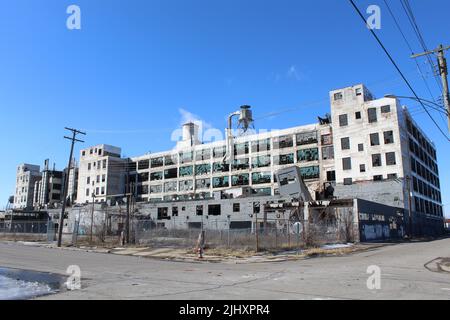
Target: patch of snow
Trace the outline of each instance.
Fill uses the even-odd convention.
[[[21,300],[28,299],[39,296],[55,293],[48,285],[36,282],[28,282],[7,277],[0,275],[0,300]]]
[[[349,243],[347,244],[335,244],[325,245],[321,247],[322,249],[329,250],[336,249],[349,248],[353,246],[353,244]]]

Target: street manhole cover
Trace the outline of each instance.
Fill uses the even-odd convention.
[[[433,272],[438,272],[443,273],[441,272],[450,273],[450,258],[438,258],[426,264],[425,267],[426,268],[429,270]]]

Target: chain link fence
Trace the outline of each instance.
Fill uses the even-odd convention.
[[[185,227],[175,221],[169,222],[174,224],[168,227],[156,224],[151,220],[133,220],[132,233],[133,240],[136,244],[154,247],[195,248],[201,230],[205,232],[206,248],[220,248],[244,250],[287,250],[308,247],[313,247],[328,244],[346,243],[355,241],[355,236],[358,231],[358,224],[352,223],[344,225],[321,223],[315,223],[307,221],[294,222],[282,219],[253,222],[232,223],[227,220],[218,220],[210,219],[201,223],[195,223],[185,222]],[[230,226],[233,228],[219,228],[224,225]]]
[[[55,225],[52,221],[36,221],[15,220],[11,221],[4,221],[0,222],[0,235],[4,238],[22,239],[24,240],[29,239],[33,240],[50,241],[54,241],[56,236],[57,231]]]

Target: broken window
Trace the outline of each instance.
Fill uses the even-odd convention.
[[[200,161],[209,160],[211,157],[211,150],[209,149],[202,149],[204,150],[200,150],[196,151],[196,161]]]
[[[260,202],[254,202],[253,205],[253,213],[255,214],[260,213],[260,209],[261,207]]]
[[[248,154],[249,152],[249,142],[244,142],[246,143],[242,143],[234,145],[234,154],[235,156],[240,155]]]
[[[171,218],[168,215],[168,208],[166,207],[159,207],[157,211],[157,216],[158,220],[167,220]]]
[[[343,180],[344,185],[352,185],[352,178],[344,178],[344,182]]]
[[[180,181],[179,184],[179,190],[180,192],[185,191],[192,191],[193,189],[193,180],[186,180],[184,181]]]
[[[334,94],[334,101],[342,100],[343,99],[343,95],[342,92],[338,92]]]
[[[261,140],[252,142],[252,152],[255,153],[259,152],[270,151],[271,148],[270,143],[270,139],[263,139],[265,140]]]
[[[162,193],[162,185],[151,185],[150,188],[150,193]]]
[[[384,143],[386,144],[390,144],[394,143],[394,140],[393,131],[388,131],[384,132]]]
[[[301,167],[300,169],[300,173],[303,179],[307,180],[308,179],[318,179],[320,176],[320,171],[319,166],[311,166],[309,167]]]
[[[223,158],[226,154],[226,147],[224,146],[220,146],[222,147],[217,147],[213,149],[213,157],[216,158]]]
[[[341,138],[341,150],[349,150],[350,148],[350,138],[348,137],[344,137],[346,138]]]
[[[236,175],[232,176],[232,186],[244,186],[249,185],[249,174],[242,174],[240,175]]]
[[[386,153],[386,165],[396,165],[396,159],[395,152],[390,152]]]
[[[213,180],[213,188],[218,188],[229,187],[229,178],[228,176],[225,176],[221,177],[214,177]]]
[[[192,176],[193,174],[193,166],[186,166],[184,167],[180,167],[179,170],[179,177]]]
[[[236,159],[233,161],[232,168],[233,171],[238,170],[244,170],[249,169],[249,158],[244,158],[246,159]]]
[[[342,160],[343,166],[343,170],[351,170],[351,158],[349,157],[347,158],[343,158]]]
[[[371,123],[377,122],[377,113],[376,108],[368,108],[368,122]]]
[[[339,123],[340,127],[347,126],[348,124],[348,118],[347,114],[342,114],[344,115],[339,115]]]
[[[177,190],[177,182],[175,181],[171,181],[173,182],[168,182],[164,183],[164,192],[176,192]]]
[[[389,113],[391,111],[390,106],[391,105],[384,105],[386,106],[382,106],[381,109],[381,113]]]
[[[293,147],[293,137],[294,136],[288,135],[284,136],[276,137],[273,139],[273,148],[276,149],[281,149],[286,148]]]
[[[192,162],[193,158],[193,151],[190,151],[186,152],[181,152],[180,155],[180,163],[187,163]]]
[[[146,173],[142,173],[138,174],[138,182],[145,182],[149,180],[149,174],[147,171]]]
[[[334,147],[332,146],[328,146],[326,147],[322,147],[322,158],[323,160],[327,160],[334,159]]]
[[[153,181],[158,180],[162,180],[163,178],[163,172],[152,172],[150,175],[150,180]]]
[[[253,173],[252,174],[252,183],[255,184],[260,184],[271,183],[271,172],[255,172]]]
[[[170,154],[172,155],[168,155],[164,157],[165,165],[167,166],[176,165],[177,163],[177,154]]]
[[[312,131],[310,132],[304,132],[296,134],[296,142],[297,146],[302,145],[306,145],[311,144],[318,143],[318,135],[316,131]]]
[[[321,144],[324,145],[331,145],[333,142],[332,135],[330,134],[325,134],[327,135],[322,135],[321,138]]]
[[[376,175],[373,177],[373,181],[382,181],[383,180],[383,176],[381,175]]]
[[[253,158],[252,159],[252,167],[255,168],[269,167],[271,164],[271,159],[270,155],[262,155],[264,156],[260,156]]]
[[[146,160],[144,160],[138,161],[138,170],[144,170],[149,169],[150,163],[148,159]]]
[[[161,167],[163,166],[164,158],[162,157],[157,157],[159,158],[155,158],[151,159],[151,166],[152,168]]]
[[[195,174],[198,175],[205,175],[210,173],[211,171],[211,165],[209,164],[203,164],[199,165],[196,165],[195,170]]]
[[[371,134],[370,135],[370,140],[371,146],[375,146],[380,145],[379,136],[379,134],[377,133],[373,133]]]
[[[299,162],[306,162],[315,161],[319,160],[319,153],[318,148],[309,148],[311,149],[306,149],[298,150],[297,154],[297,158]]]
[[[202,216],[203,214],[203,205],[197,205],[196,208],[196,215],[198,216]]]
[[[213,172],[229,172],[230,168],[230,166],[231,165],[220,162],[217,162],[213,164]]]
[[[374,167],[378,167],[382,166],[381,154],[373,154],[372,157],[372,166]]]
[[[355,115],[355,119],[359,120],[359,119],[363,118],[361,116],[361,112],[356,112]]]
[[[397,178],[397,174],[393,173],[395,174],[389,174],[387,175],[387,179],[392,180],[398,179]]]
[[[282,165],[293,164],[294,162],[294,154],[292,153],[290,154],[289,154],[277,156],[274,157],[274,165]]]
[[[207,178],[209,179],[200,179],[196,180],[196,188],[199,189],[209,189],[211,185],[211,179]]]
[[[208,205],[208,215],[216,216],[220,216],[221,214],[221,205],[219,204],[215,204],[211,205]]]
[[[336,181],[336,173],[333,169],[333,171],[328,171],[327,174],[327,182],[332,182]]]
[[[177,215],[178,217],[178,207],[172,207],[172,216],[176,217]]]
[[[164,175],[165,179],[172,179],[177,178],[178,171],[177,168],[174,168],[170,169],[164,170]]]

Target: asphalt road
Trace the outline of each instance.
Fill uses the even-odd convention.
[[[234,300],[261,299],[433,299],[450,299],[450,273],[430,271],[426,266],[429,262],[441,257],[450,257],[450,238],[431,242],[410,243],[390,245],[380,248],[347,256],[315,258],[305,260],[270,263],[237,264],[225,263],[191,263],[164,261],[127,256],[123,256],[27,246],[13,243],[0,244],[0,266],[64,274],[69,265],[78,265],[82,272],[82,290],[64,292],[43,298],[48,299],[212,299]],[[373,264],[381,268],[381,290],[370,290],[367,286],[367,268]]]

